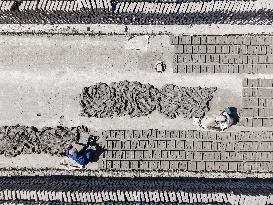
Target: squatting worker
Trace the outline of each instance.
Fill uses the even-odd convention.
[[[209,130],[210,129],[219,131],[223,131],[231,126],[234,122],[234,120],[229,109],[227,108],[225,108],[224,111],[223,111],[219,114],[220,115],[216,117],[214,122],[211,123],[207,126]]]
[[[79,152],[74,146],[70,144],[68,145],[67,145],[64,151],[64,153],[67,158],[62,160],[61,163],[61,165],[68,165],[77,167],[82,168],[87,164],[90,162],[92,154],[92,150],[90,145],[84,144],[79,144],[83,147],[82,148]]]

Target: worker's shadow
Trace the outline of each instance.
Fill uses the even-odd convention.
[[[230,111],[231,111],[231,115],[230,115],[234,120],[233,124],[236,125],[240,120],[240,118],[237,111],[237,108],[233,107],[229,107]]]
[[[95,149],[91,151],[91,157],[92,155],[90,162],[96,162],[98,161],[100,156],[106,151],[108,150],[106,148],[101,146],[97,141],[97,137],[95,136],[91,136],[90,138],[89,136],[88,143],[88,144],[94,147],[95,147]]]

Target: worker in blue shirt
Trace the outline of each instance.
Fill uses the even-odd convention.
[[[70,144],[70,145],[67,146],[64,153],[66,157],[68,157],[69,160],[65,159],[61,161],[61,165],[69,165],[74,166],[80,168],[84,168],[84,166],[90,162],[92,155],[92,150],[90,145],[88,144],[80,144],[82,147],[81,151],[80,149],[79,151]]]

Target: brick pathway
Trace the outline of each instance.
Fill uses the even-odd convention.
[[[231,171],[246,172],[250,171],[263,172],[269,172],[273,171],[273,132],[257,132],[253,131],[233,132],[227,132],[221,133],[217,132],[195,131],[180,131],[158,130],[122,130],[116,131],[112,130],[103,132],[104,144],[108,150],[104,154],[103,158],[99,161],[100,165],[100,169],[115,170],[164,170],[175,169],[189,171]]]
[[[256,36],[242,35],[228,35],[226,36],[173,36],[171,39],[171,44],[175,46],[174,68],[173,72],[176,73],[273,73],[273,36],[255,35]]]

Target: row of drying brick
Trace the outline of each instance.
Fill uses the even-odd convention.
[[[273,62],[273,55],[249,55],[229,54],[175,54],[174,62],[178,64],[183,64],[181,65],[190,64],[219,64],[272,64]]]
[[[243,97],[242,102],[242,107],[245,108],[250,108],[261,107],[265,109],[268,107],[273,107],[273,97],[267,96],[267,98],[248,97]]]
[[[111,1],[109,0],[79,0],[72,0],[74,1],[68,0],[40,0],[38,1],[22,1],[19,5],[17,1],[19,11],[30,10],[37,10],[56,11],[60,11],[58,10],[67,11],[77,11],[84,8],[89,9],[93,9],[100,8],[109,9],[110,11],[111,5]],[[5,1],[1,0],[0,3],[0,11],[10,11],[14,7],[15,1]]]
[[[147,141],[162,140],[183,140],[194,141],[198,140],[203,141],[256,141],[273,140],[273,131],[252,131],[230,132],[214,132],[210,131],[190,130],[164,130],[151,129],[147,130],[109,130],[103,131],[100,135],[103,140],[103,143],[105,143],[109,140],[113,141],[117,141],[138,140],[142,141],[149,140]],[[121,143],[116,145],[121,146]]]
[[[241,117],[240,120],[239,124],[240,126],[249,127],[272,127],[273,125],[273,118],[251,118]]]
[[[273,118],[273,107],[261,107],[257,108],[244,108],[239,111],[239,115],[240,117],[251,118]]]
[[[273,142],[271,142],[265,147],[262,146],[266,143],[261,143],[257,144],[253,143],[249,145],[244,146],[244,151],[235,150],[222,150],[212,151],[208,150],[206,151],[194,150],[188,151],[180,149],[179,151],[175,150],[141,150],[114,150],[108,151],[104,156],[103,160],[116,160],[127,161],[125,160],[138,161],[144,159],[151,161],[210,161],[214,162],[215,161],[230,162],[234,161],[241,162],[245,161],[252,162],[268,161],[273,162],[273,154],[272,148]],[[259,147],[257,148],[264,151],[259,151],[255,150],[255,147]],[[268,149],[267,152],[263,150]]]
[[[142,152],[142,156],[147,157],[154,157],[158,154],[163,150],[167,151],[166,153],[172,150],[182,150],[199,152],[214,151],[249,151],[253,150],[258,151],[271,151],[273,148],[273,138],[269,139],[264,139],[258,138],[250,140],[231,140],[233,139],[203,141],[198,139],[181,139],[173,138],[168,140],[161,139],[161,140],[154,139],[148,140],[108,140],[104,145],[109,150],[131,150],[133,151],[126,154],[124,152],[124,158],[126,158],[127,154],[130,156],[134,156],[138,153]]]
[[[241,55],[272,55],[273,53],[273,45],[212,45],[208,44],[210,45],[175,45],[175,53],[180,54],[222,54]]]
[[[271,64],[220,64],[216,65],[210,64],[204,64],[200,65],[196,64],[186,64],[178,63],[174,62],[174,66],[173,71],[175,73],[246,73],[250,74],[261,73],[272,73],[273,71],[273,65]]]
[[[273,88],[261,88],[253,87],[255,88],[251,87],[244,87],[242,91],[242,96],[245,97],[257,97],[268,98],[272,98],[273,94]]]
[[[64,204],[71,205],[75,204],[104,205],[149,205],[175,205],[173,204],[182,205],[198,205],[202,204],[211,205],[240,204],[246,204],[250,203],[251,205],[258,204],[271,204],[273,201],[273,196],[260,192],[255,191],[255,194],[241,194],[243,191],[239,189],[233,192],[230,190],[235,190],[232,186],[226,191],[215,192],[213,188],[201,192],[198,189],[193,192],[189,192],[182,190],[177,190],[173,191],[168,189],[164,190],[144,190],[139,187],[134,187],[140,189],[136,190],[130,190],[116,189],[112,191],[94,191],[90,192],[84,191],[59,191],[35,190],[31,189],[27,190],[19,190],[7,189],[3,191],[0,191],[0,203],[9,205],[12,204],[52,204],[59,205]],[[20,200],[23,200],[19,203],[16,203]],[[261,195],[256,195],[258,193]]]
[[[170,161],[172,160],[164,161],[157,160],[152,161],[142,160],[137,161],[115,160],[104,160],[100,162],[100,169],[109,170],[170,170],[193,171],[218,171],[227,172],[231,171],[240,172],[247,172],[251,171],[260,172],[273,172],[273,162],[241,162],[237,161],[233,162],[217,161],[176,161]]]
[[[254,45],[258,46],[265,45],[273,45],[273,36],[269,35],[217,35],[194,35],[192,36],[188,35],[184,35],[182,36],[170,36],[170,40],[172,45],[207,45],[205,44],[214,45]]]
[[[273,79],[259,78],[252,78],[254,79],[248,78],[244,78],[242,82],[243,87],[269,87],[273,88]]]

